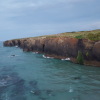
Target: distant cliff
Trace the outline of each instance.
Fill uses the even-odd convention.
[[[95,41],[85,38],[75,38],[78,37],[78,36],[74,37],[66,36],[62,36],[58,34],[58,35],[45,36],[32,38],[17,39],[5,41],[4,44],[4,46],[16,46],[16,45],[23,49],[23,51],[31,51],[35,52],[44,53],[47,55],[52,56],[56,58],[71,58],[71,61],[75,63],[77,63],[77,60],[76,59],[78,55],[78,51],[82,52],[83,57],[84,59],[84,63],[85,65],[100,66],[100,40],[97,40]],[[75,34],[74,32],[73,34]],[[80,37],[80,34],[79,36]]]

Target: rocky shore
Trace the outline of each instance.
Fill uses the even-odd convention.
[[[78,51],[81,51],[84,58],[84,64],[86,65],[99,66],[100,68],[100,41],[94,41],[87,39],[80,39],[68,37],[47,37],[43,36],[45,37],[28,38],[20,39],[9,40],[4,42],[4,46],[17,46],[23,49],[23,51],[28,51],[26,52],[33,51],[31,52],[45,53],[43,54],[48,55],[52,57],[61,59],[62,58],[70,58],[72,62],[77,63],[77,60],[76,60],[78,53]]]

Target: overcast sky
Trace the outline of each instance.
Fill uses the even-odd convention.
[[[0,0],[0,40],[6,40],[10,39],[26,37],[30,37],[42,35],[58,33],[72,31],[78,31],[87,30],[100,29],[100,0]]]

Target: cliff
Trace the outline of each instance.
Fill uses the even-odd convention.
[[[52,56],[56,58],[71,58],[71,61],[75,63],[77,63],[77,60],[76,60],[78,53],[78,51],[82,52],[82,53],[84,60],[84,64],[86,65],[99,66],[100,68],[100,42],[99,38],[98,40],[91,40],[87,38],[80,38],[83,36],[78,34],[77,36],[74,36],[76,37],[66,35],[65,37],[65,33],[61,33],[63,34],[59,34],[47,36],[38,37],[30,38],[19,39],[9,40],[4,42],[4,46],[16,46],[16,45],[23,49],[23,51],[31,51],[35,52],[44,53],[47,55]],[[72,35],[73,34],[75,35],[76,33],[68,33]],[[67,32],[66,34],[68,34]]]

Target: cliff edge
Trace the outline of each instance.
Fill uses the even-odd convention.
[[[19,39],[9,40],[4,42],[4,46],[17,46],[23,49],[23,51],[28,51],[26,52],[31,51],[35,52],[44,53],[46,55],[48,55],[52,57],[59,58],[70,58],[72,62],[77,63],[77,58],[79,50],[82,54],[85,66],[86,65],[99,66],[100,68],[100,39],[99,41],[100,37],[100,29],[99,31],[95,30],[94,31],[90,31],[74,32],[69,32],[53,35],[37,37],[27,38]]]

